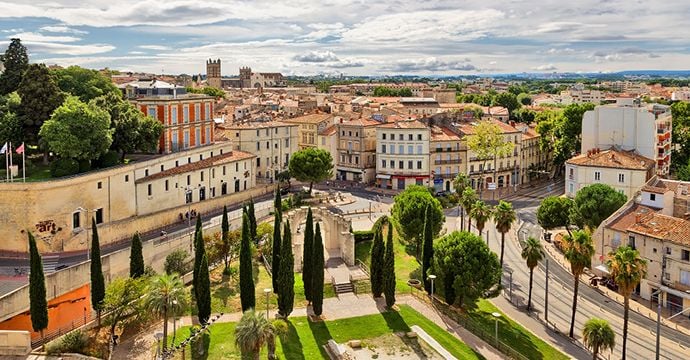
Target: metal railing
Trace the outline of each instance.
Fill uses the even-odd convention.
[[[91,313],[87,311],[87,315],[71,321],[71,323],[65,326],[49,331],[44,331],[43,336],[37,339],[31,339],[31,345],[32,349],[36,349],[53,340],[85,325],[92,321]]]
[[[356,262],[359,268],[367,274],[367,276],[370,276],[370,270],[368,266],[359,259],[357,259]]]

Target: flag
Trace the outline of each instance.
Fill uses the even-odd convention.
[[[24,143],[21,143],[23,144],[19,147],[15,149],[15,151],[17,154],[21,154],[24,153]]]
[[[0,150],[0,154],[3,154],[7,152],[7,146],[8,146],[6,142],[3,147]]]

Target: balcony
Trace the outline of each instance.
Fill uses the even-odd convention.
[[[447,179],[453,179],[457,177],[458,173],[456,172],[454,173],[448,173],[434,174],[434,178],[437,179],[442,179],[440,178]]]
[[[461,148],[454,148],[448,147],[450,148],[440,148],[436,147],[438,148],[434,148],[432,152],[440,153],[443,152],[460,152],[461,150]]]
[[[680,281],[676,281],[672,283],[672,287],[678,290],[683,291],[690,291],[690,285],[681,283]]]
[[[434,163],[435,165],[450,164],[460,164],[462,163],[462,159],[458,158],[459,159],[443,160],[435,160]]]

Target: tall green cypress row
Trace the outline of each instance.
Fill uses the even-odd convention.
[[[99,238],[95,220],[95,218],[92,218],[92,233],[91,256],[90,266],[91,278],[91,296],[92,308],[97,311],[98,323],[100,324],[101,311],[105,294],[104,276],[103,277],[101,260]]]
[[[316,316],[321,316],[323,309],[324,270],[324,251],[322,238],[319,223],[316,224],[313,248],[313,263],[312,270],[313,268],[312,279],[312,307],[313,311]]]
[[[383,264],[383,290],[387,307],[390,308],[395,304],[395,287],[396,289],[395,270],[393,236],[393,231],[392,226],[389,222],[389,225]]]
[[[203,240],[203,236],[202,221],[200,216],[197,216],[196,228],[195,232],[194,247],[195,254],[194,258],[193,279],[192,284],[194,293],[198,300],[197,288],[199,285],[199,272],[201,265],[201,261],[205,254],[205,245]]]
[[[45,281],[41,256],[38,251],[35,239],[32,233],[28,232],[29,247],[30,253],[30,276],[29,278],[30,312],[32,327],[34,331],[39,331],[43,338],[43,331],[47,328],[49,319],[48,316]]]
[[[224,261],[224,275],[228,270],[229,266],[228,262],[228,258],[230,249],[229,238],[229,232],[230,228],[228,216],[227,206],[224,205],[222,218],[221,229],[221,238],[223,246],[223,254],[222,254]]]
[[[313,254],[314,230],[312,210],[309,206],[306,220],[304,236],[302,263],[302,276],[306,300],[311,302],[312,298]]]
[[[130,278],[137,278],[143,276],[145,271],[145,267],[142,249],[142,242],[140,236],[138,232],[136,232],[133,237],[132,240],[130,256]]]
[[[276,197],[274,205],[274,227],[273,232],[272,255],[271,263],[272,277],[272,283],[274,292],[278,294],[280,290],[278,279],[278,272],[280,268],[281,242],[281,237],[280,228],[282,217],[282,212],[280,208],[275,205],[280,203],[280,194],[278,188],[276,191]]]
[[[243,216],[241,244],[240,255],[240,291],[242,312],[255,307],[255,287],[253,277],[253,267],[251,254],[250,233],[250,227],[248,215],[245,213]]]
[[[428,278],[428,272],[431,266],[431,263],[433,259],[433,244],[432,213],[428,205],[425,211],[425,217],[423,237],[422,270],[421,275],[425,290],[430,294],[431,292],[431,284]]]
[[[283,317],[287,318],[293,310],[294,306],[294,256],[292,248],[290,224],[287,220],[284,229],[284,236],[282,240],[282,245],[280,259],[280,268],[278,273],[280,292],[278,295],[278,302],[279,312]]]
[[[253,198],[251,198],[249,203],[247,211],[249,216],[250,226],[250,234],[251,238],[254,242],[258,242],[257,235],[257,223],[255,214],[254,203]]]
[[[374,234],[374,238],[371,250],[370,271],[372,295],[376,298],[381,296],[383,291],[383,272],[384,244],[383,240],[382,227],[379,227],[378,231]]]
[[[203,254],[200,264],[199,271],[199,276],[196,293],[197,299],[198,319],[201,324],[207,323],[211,313],[211,301],[210,284],[208,260],[206,254]]]

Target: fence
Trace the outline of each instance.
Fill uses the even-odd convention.
[[[87,312],[84,317],[78,317],[77,319],[73,319],[70,324],[64,326],[54,330],[46,332],[44,332],[42,337],[35,339],[31,339],[31,345],[32,349],[36,349],[53,340],[57,338],[83,326],[89,325],[89,323],[95,321],[91,316],[91,312]]]

